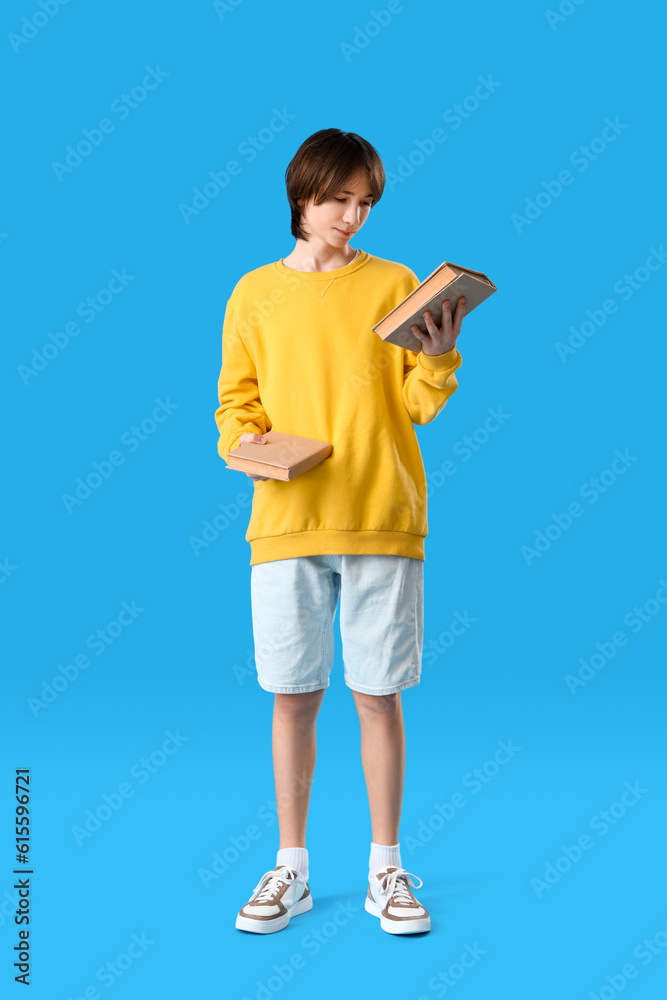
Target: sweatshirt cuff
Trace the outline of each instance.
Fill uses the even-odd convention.
[[[458,348],[454,347],[451,350],[443,354],[433,356],[425,354],[423,350],[418,354],[418,360],[425,369],[432,371],[439,371],[451,368],[457,363]]]

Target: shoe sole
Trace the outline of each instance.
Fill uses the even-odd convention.
[[[255,933],[265,934],[279,931],[287,926],[291,917],[307,911],[311,909],[313,905],[312,895],[309,894],[306,898],[301,900],[295,904],[284,914],[269,921],[259,920],[245,916],[239,913],[236,918],[235,927],[238,929]]]
[[[429,916],[419,919],[411,919],[403,923],[383,917],[379,906],[367,896],[365,902],[365,910],[375,916],[380,918],[381,928],[388,933],[397,934],[404,934],[419,933],[431,930],[431,922]]]

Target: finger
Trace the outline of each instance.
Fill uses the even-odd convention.
[[[465,297],[460,297],[458,301],[456,311],[454,317],[454,330],[458,336],[461,328],[462,320],[465,314]]]
[[[432,317],[430,310],[426,310],[422,313],[427,330],[431,334],[438,332],[438,328],[435,322]]]
[[[442,305],[442,330],[450,330],[452,319],[451,304],[449,299],[444,299]]]

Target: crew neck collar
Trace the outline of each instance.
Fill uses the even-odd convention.
[[[283,262],[282,258],[274,263],[275,268],[283,275],[294,275],[307,280],[330,280],[333,278],[347,276],[366,264],[370,258],[370,254],[360,249],[358,255],[347,264],[341,267],[323,271],[309,272],[311,271],[302,271],[287,267]]]

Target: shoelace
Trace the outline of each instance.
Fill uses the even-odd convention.
[[[395,895],[396,899],[399,903],[412,904],[412,898],[406,884],[410,883],[417,888],[421,886],[423,882],[418,876],[408,872],[405,869],[399,868],[394,871],[385,874],[380,883],[380,887],[382,891],[387,893],[390,900]],[[420,882],[418,887],[411,877],[412,875]]]
[[[258,882],[250,898],[252,900],[255,895],[263,884],[264,880],[269,878],[262,890],[254,901],[260,903],[269,902],[285,882],[290,882],[297,878],[299,874],[296,870],[292,869],[287,866],[282,866],[277,872],[273,869],[266,872]]]

